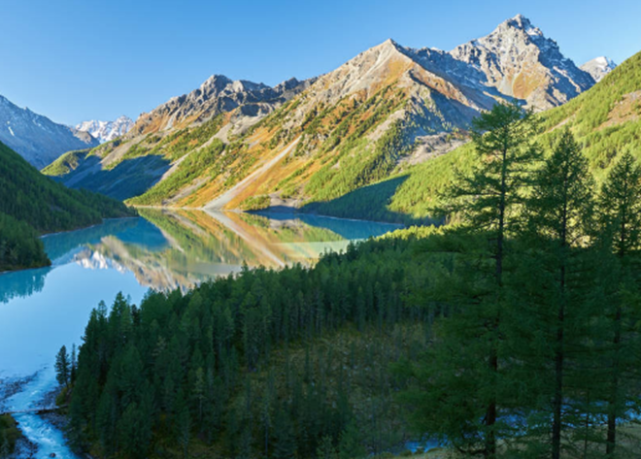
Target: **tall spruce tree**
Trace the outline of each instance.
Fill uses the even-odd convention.
[[[593,215],[593,184],[587,168],[587,162],[570,131],[566,129],[555,149],[538,174],[535,187],[527,203],[525,235],[528,252],[522,261],[522,283],[513,290],[521,305],[517,320],[523,322],[529,330],[521,335],[528,343],[532,352],[521,356],[535,372],[533,383],[538,382],[536,390],[540,405],[533,407],[540,416],[536,422],[531,420],[530,431],[537,440],[549,424],[549,452],[553,459],[560,459],[563,447],[570,449],[574,446],[570,438],[563,442],[563,431],[572,425],[577,425],[579,421],[574,415],[586,409],[585,404],[580,408],[582,390],[581,386],[586,383],[586,360],[590,359],[590,348],[593,332],[591,328],[594,302],[589,299],[590,271],[593,261],[587,248]],[[516,333],[512,336],[517,342],[519,338]]]
[[[505,279],[506,261],[510,253],[509,236],[516,232],[518,211],[524,201],[527,189],[531,184],[534,165],[540,156],[536,145],[529,142],[538,124],[533,116],[516,105],[496,104],[493,109],[474,120],[473,138],[479,166],[468,175],[459,174],[458,180],[442,198],[448,203],[443,210],[450,215],[458,214],[464,220],[462,238],[450,233],[428,251],[445,252],[442,271],[435,274],[425,296],[427,301],[438,304],[437,310],[447,310],[450,316],[442,318],[435,330],[438,336],[424,362],[411,365],[417,386],[404,395],[413,408],[412,422],[417,428],[437,434],[465,454],[495,458],[497,453],[497,438],[509,435],[514,428],[503,420],[512,401],[507,400],[503,365],[507,356],[502,354],[504,332],[502,318],[505,305]]]
[[[66,346],[62,346],[58,353],[56,357],[55,367],[56,373],[56,377],[59,384],[68,387],[70,382],[71,368],[71,364],[68,352],[67,351]]]
[[[481,160],[480,165],[471,176],[465,177],[451,190],[452,196],[462,198],[463,209],[469,226],[475,230],[485,229],[490,239],[490,252],[494,259],[496,290],[493,296],[494,312],[487,322],[490,332],[487,336],[490,341],[488,360],[490,385],[498,388],[497,381],[499,370],[498,344],[501,312],[501,305],[504,300],[503,285],[507,238],[513,231],[513,216],[523,202],[523,190],[531,184],[532,163],[540,157],[536,146],[528,145],[529,138],[536,130],[537,124],[530,112],[525,112],[516,104],[496,104],[492,110],[475,119],[473,123],[473,137],[476,151]],[[498,395],[489,398],[484,419],[487,429],[485,433],[485,455],[490,458],[496,455],[496,431]]]
[[[625,153],[613,168],[602,187],[599,198],[600,236],[609,252],[615,259],[614,268],[610,274],[612,280],[610,293],[607,297],[605,307],[611,333],[610,344],[606,354],[606,366],[609,378],[606,397],[607,407],[607,425],[606,454],[609,458],[614,455],[617,442],[617,425],[622,418],[629,418],[632,406],[638,408],[638,392],[631,383],[634,379],[635,369],[641,365],[640,356],[637,349],[640,344],[635,326],[641,319],[636,299],[640,296],[638,271],[640,260],[638,254],[641,243],[641,167],[630,153]]]

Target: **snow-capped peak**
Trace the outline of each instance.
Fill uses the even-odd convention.
[[[613,61],[605,56],[601,56],[587,62],[580,67],[582,70],[590,74],[595,81],[598,82],[602,79],[609,73],[616,68],[617,64]]]
[[[76,130],[87,132],[97,139],[102,143],[110,141],[125,134],[133,127],[134,123],[131,119],[125,116],[121,116],[114,121],[96,121],[98,120],[85,121],[77,125]]]

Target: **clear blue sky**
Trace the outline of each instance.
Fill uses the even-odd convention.
[[[548,36],[557,40],[564,54],[578,64],[600,55],[607,55],[618,63],[641,50],[641,0],[316,0],[108,0],[0,0],[0,93],[19,105],[50,117],[55,121],[72,124],[88,119],[113,119],[122,114],[135,118],[170,98],[194,89],[212,73],[224,74],[234,79],[247,79],[272,85],[293,76],[305,78],[330,71],[364,50],[391,37],[404,46],[421,47],[428,46],[448,50],[462,43],[490,32],[502,21],[519,13],[524,14]]]

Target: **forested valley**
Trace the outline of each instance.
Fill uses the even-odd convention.
[[[135,215],[132,211],[116,200],[83,190],[71,190],[43,175],[12,150],[0,142],[0,271],[46,266],[50,263],[44,251],[44,247],[39,236],[45,233],[71,230],[100,223],[103,218],[123,217]]]
[[[327,254],[312,268],[293,266],[279,271],[256,269],[206,283],[188,293],[150,293],[138,307],[119,295],[109,309],[103,302],[91,315],[76,362],[62,351],[59,374],[65,387],[60,402],[68,403],[69,439],[76,449],[101,457],[356,458],[402,452],[409,440],[439,445],[446,457],[523,458],[631,457],[641,446],[635,427],[641,396],[641,282],[641,167],[629,153],[619,152],[609,175],[598,188],[571,130],[565,130],[548,152],[532,140],[540,128],[537,118],[515,106],[500,105],[475,120],[473,137],[478,166],[469,173],[461,173],[443,195],[441,212],[449,224],[439,228],[411,228],[354,245],[343,254]]]

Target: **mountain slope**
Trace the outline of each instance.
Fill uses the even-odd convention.
[[[55,123],[46,117],[37,114],[27,109],[21,109],[2,96],[0,96],[0,141],[17,152],[31,164],[38,168],[45,167],[67,151],[93,147],[100,143],[90,135],[70,127]]]
[[[89,121],[85,121],[77,125],[76,129],[90,134],[102,143],[114,140],[116,138],[125,135],[133,127],[134,123],[131,119],[125,116],[121,116],[114,121],[99,121],[93,120]]]
[[[310,81],[289,80],[273,88],[264,85],[241,81],[234,82],[222,76],[213,76],[192,93],[174,98],[147,114],[141,115],[128,135],[90,150],[71,152],[63,156],[42,171],[46,174],[60,178],[67,186],[97,191],[119,199],[124,199],[142,194],[186,165],[195,166],[192,162],[199,157],[206,156],[209,164],[213,156],[223,151],[218,147],[222,141],[228,142],[248,129],[286,101],[309,85]],[[193,177],[194,170],[183,171],[179,175]]]
[[[47,260],[37,236],[44,233],[69,230],[100,223],[102,218],[127,216],[132,214],[124,205],[111,199],[85,191],[70,190],[44,176],[8,147],[0,142],[0,270],[35,266],[45,264]]]
[[[589,161],[590,168],[598,183],[602,181],[619,156],[628,150],[641,161],[641,68],[641,53],[638,53],[605,76],[603,80],[588,91],[563,106],[540,114],[543,125],[543,132],[538,138],[542,146],[550,150],[555,143],[562,127],[569,127],[575,135]],[[404,222],[423,221],[430,218],[430,210],[437,202],[439,192],[452,181],[455,170],[470,170],[476,159],[470,143],[444,156],[411,168],[388,179],[358,190],[331,202],[308,206],[305,210],[336,216]]]
[[[298,206],[304,203],[328,201],[449,152],[467,141],[470,121],[499,100],[520,99],[524,105],[539,110],[562,104],[595,84],[593,78],[563,57],[557,45],[521,15],[500,24],[490,35],[445,52],[427,48],[419,50],[405,48],[391,40],[365,51],[337,69],[314,80],[302,83],[292,80],[274,88],[214,76],[192,93],[173,99],[141,117],[125,138],[86,153],[64,157],[44,171],[70,186],[97,190],[119,198],[131,198],[131,204],[182,207],[213,207],[253,209],[274,205]]]

